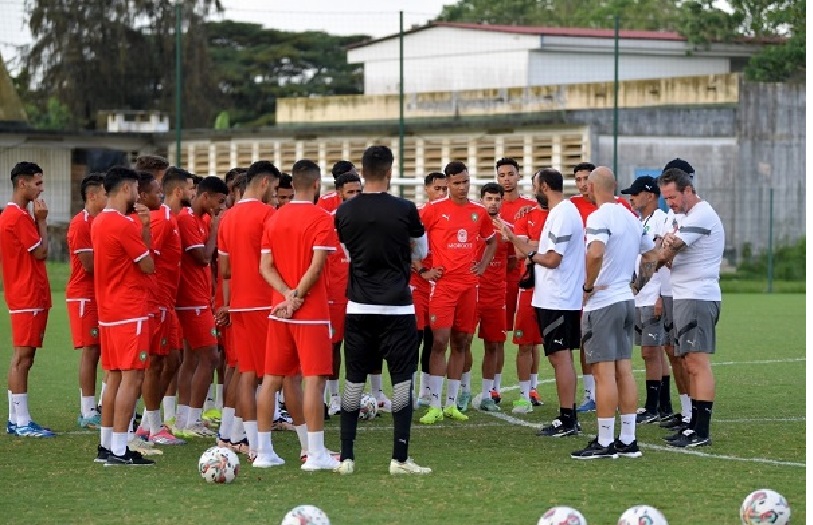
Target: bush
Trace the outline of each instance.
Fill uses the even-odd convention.
[[[783,281],[804,281],[806,277],[805,260],[806,239],[802,237],[796,243],[777,247],[774,251],[773,258],[773,279]],[[743,260],[737,268],[736,277],[746,279],[756,278],[761,279],[767,278],[768,272],[768,255],[767,251],[761,253],[754,256],[749,243],[745,243],[742,252]]]

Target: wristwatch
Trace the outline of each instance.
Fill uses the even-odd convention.
[[[533,257],[537,254],[537,250],[533,250],[527,254],[527,258],[529,262],[533,262]]]

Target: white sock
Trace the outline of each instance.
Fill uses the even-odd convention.
[[[204,410],[208,410],[214,407],[215,397],[215,385],[211,383],[208,389],[207,396],[204,402]]]
[[[188,412],[187,427],[190,427],[202,421],[202,414],[203,408],[197,408],[189,407]]]
[[[425,372],[420,372],[419,377],[419,381],[418,396],[423,396],[426,388],[426,385],[428,374],[424,373]]]
[[[167,423],[171,420],[176,418],[177,398],[176,396],[164,396],[162,402],[163,407],[164,411],[164,422]]]
[[[431,375],[427,373],[421,372],[421,394],[431,398]]]
[[[371,391],[372,395],[378,399],[383,396],[382,385],[382,374],[371,374],[370,377]]]
[[[233,422],[235,418],[235,409],[231,407],[223,407],[222,412],[221,420],[221,424],[218,430],[218,434],[222,439],[231,440],[231,431]]]
[[[11,390],[8,390],[8,420],[16,425],[16,417],[13,400],[12,399],[12,394]]]
[[[457,397],[461,382],[461,380],[449,379],[447,381],[447,392],[445,406],[446,407],[456,406]]]
[[[687,394],[680,394],[679,398],[681,406],[681,414],[684,420],[690,420],[692,412],[691,401],[691,397]]]
[[[429,387],[430,401],[430,408],[442,408],[441,402],[440,398],[442,393],[444,377],[442,376],[436,376],[430,375],[428,383]]]
[[[257,420],[253,421],[244,421],[243,423],[249,444],[249,451],[256,454],[257,450],[258,433],[257,426]]]
[[[123,456],[126,452],[127,445],[128,441],[128,432],[112,432],[111,439],[111,451],[114,455],[119,456]]]
[[[481,400],[490,399],[490,393],[493,387],[494,381],[493,379],[489,379],[483,378],[482,382],[481,393]]]
[[[178,405],[176,413],[176,427],[180,429],[186,428],[189,421],[189,407],[186,405]]]
[[[309,446],[307,426],[304,424],[295,427],[296,432],[300,443],[301,451],[301,455],[307,455],[309,452]]]
[[[88,418],[92,417],[97,413],[97,409],[95,401],[95,397],[93,395],[89,396],[81,396],[80,404],[81,406],[81,413],[83,418]]]
[[[527,401],[530,401],[529,392],[530,394],[530,381],[519,381],[519,386],[521,398]]]
[[[327,389],[330,396],[338,396],[339,394],[339,381],[337,380],[328,380],[326,381],[327,387]]]
[[[155,435],[161,431],[161,423],[160,410],[150,411],[145,410],[143,414],[142,419],[141,426],[146,429],[148,429],[151,435]]]
[[[236,444],[243,440],[244,434],[244,424],[242,418],[235,416],[232,423],[231,432],[231,436],[230,441],[234,444]]]
[[[538,374],[532,374],[534,373],[530,374],[530,388],[532,389],[536,389],[538,385]]]
[[[101,436],[100,437],[101,440],[100,445],[109,451],[112,446],[112,427],[101,427],[100,432]]]
[[[222,410],[224,401],[223,394],[223,384],[215,384],[215,408]]]
[[[621,430],[619,439],[623,444],[628,445],[636,439],[635,431],[636,423],[636,414],[620,414],[621,424]]]
[[[102,380],[99,396],[98,406],[101,407],[102,405],[102,399],[104,395],[106,388],[106,382]]]
[[[464,392],[471,393],[471,371],[462,373],[461,384],[461,390]]]
[[[603,447],[609,446],[614,440],[614,431],[615,417],[611,418],[598,418],[598,443]]]
[[[285,402],[284,393],[285,392],[282,391],[278,392],[278,400],[280,404],[284,404]]]
[[[501,373],[496,373],[494,377],[494,385],[493,390],[497,391],[499,394],[501,387]]]
[[[595,380],[593,375],[584,375],[583,378],[584,400],[589,400],[587,399],[595,400]]]
[[[28,401],[27,394],[12,394],[12,401],[14,405],[14,411],[16,419],[16,423],[17,427],[22,427],[26,426],[30,423],[31,419],[28,407]]]
[[[274,412],[272,421],[275,421],[281,417],[281,404],[280,400],[281,396],[281,392],[276,392],[275,395]]]
[[[271,431],[267,432],[258,432],[258,447],[257,452],[258,456],[270,456],[273,452],[272,444],[271,439]]]
[[[315,432],[307,432],[307,436],[308,450],[309,457],[312,456],[322,455],[326,453],[324,442],[324,431],[319,431]]]

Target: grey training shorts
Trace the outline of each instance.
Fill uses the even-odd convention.
[[[662,296],[663,312],[663,322],[665,334],[665,341],[663,345],[672,346],[675,338],[674,320],[673,311],[673,296]]]
[[[581,321],[582,339],[587,364],[616,361],[631,358],[633,345],[634,313],[634,300],[622,301],[597,310],[583,312]]]
[[[666,340],[666,336],[664,328],[664,316],[655,317],[654,306],[635,307],[634,345],[638,346],[647,347],[655,347],[664,345]]]
[[[691,299],[674,299],[673,306],[674,324],[676,329],[674,352],[676,356],[682,356],[691,352],[715,353],[716,347],[716,327],[720,314],[720,302]]]

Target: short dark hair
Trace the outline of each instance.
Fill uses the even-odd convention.
[[[482,186],[480,193],[480,197],[483,198],[487,193],[492,194],[498,194],[502,197],[504,197],[504,188],[498,184],[493,182],[489,182]]]
[[[552,191],[561,192],[563,191],[563,176],[559,171],[552,168],[543,168],[537,172],[540,184],[544,181]]]
[[[318,165],[312,161],[305,158],[294,163],[291,171],[292,179],[292,186],[295,188],[307,188],[320,179],[321,171]]]
[[[582,162],[575,165],[574,168],[573,172],[574,174],[580,171],[589,171],[591,172],[596,169],[595,165],[589,162]]]
[[[673,168],[678,169],[684,172],[693,178],[695,171],[692,165],[687,161],[680,158],[675,158],[667,163],[664,168],[663,172]]]
[[[447,177],[459,174],[467,170],[467,166],[461,161],[451,161],[445,166],[444,171]]]
[[[147,171],[137,171],[138,175],[139,175],[138,190],[139,193],[144,193],[148,192],[152,183],[155,179],[155,176],[151,173]]]
[[[678,168],[669,168],[662,173],[658,180],[659,187],[662,187],[670,183],[675,183],[676,189],[682,193],[687,187],[691,187],[694,191],[693,181],[690,174]]]
[[[519,173],[520,169],[518,162],[514,159],[509,157],[503,157],[496,162],[496,169],[498,169],[502,166],[507,165],[512,165]]]
[[[292,178],[290,174],[285,173],[281,173],[278,189],[293,189],[292,182]]]
[[[162,180],[162,185],[164,193],[167,194],[171,193],[175,188],[181,185],[185,185],[189,179],[193,178],[192,174],[184,169],[173,166],[167,169]]]
[[[272,162],[265,160],[261,160],[253,163],[250,166],[246,171],[247,183],[250,184],[256,179],[262,176],[270,176],[274,178],[280,178],[280,171],[276,168]]]
[[[355,168],[354,164],[350,161],[346,160],[340,160],[333,165],[331,172],[334,179],[336,179],[341,175],[349,172]]]
[[[353,173],[344,173],[339,176],[336,180],[335,185],[337,190],[342,189],[345,184],[356,182],[362,182],[359,176]]]
[[[202,178],[197,188],[197,194],[200,195],[203,193],[221,194],[228,195],[228,188],[225,182],[220,177],[214,176],[206,176],[208,177]]]
[[[248,184],[247,177],[245,173],[238,173],[234,178],[234,183],[233,187],[239,191],[241,195],[246,191]]]
[[[167,159],[161,156],[155,155],[142,155],[137,157],[134,168],[137,171],[146,171],[150,172],[154,175],[161,170],[166,170],[169,166]]]
[[[191,174],[192,182],[193,185],[196,186],[200,184],[203,181],[204,177],[195,174]]]
[[[89,188],[100,187],[104,187],[104,174],[100,173],[91,173],[82,179],[80,186],[80,193],[83,204],[87,199],[87,191]]]
[[[137,185],[139,181],[139,174],[134,170],[124,166],[113,166],[106,172],[104,180],[104,186],[108,195],[112,195],[118,191],[121,185],[125,182],[132,182]]]
[[[242,173],[246,173],[247,169],[241,167],[237,167],[229,170],[226,174],[224,180],[227,184],[233,181],[237,175]]]
[[[363,171],[365,179],[376,180],[383,180],[386,176],[387,172],[391,170],[394,159],[393,154],[389,147],[382,145],[373,145],[366,149],[363,155],[362,160]]]
[[[431,172],[426,176],[424,180],[425,186],[428,186],[433,184],[435,180],[440,179],[445,179],[446,175],[441,172]]]
[[[22,161],[17,163],[11,171],[11,181],[13,186],[16,187],[17,181],[21,178],[29,179],[34,177],[37,174],[43,173],[41,167],[35,163],[26,161]]]

